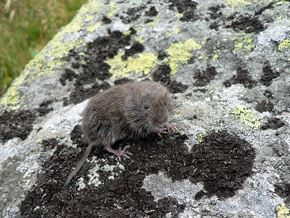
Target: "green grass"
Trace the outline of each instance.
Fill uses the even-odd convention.
[[[63,26],[70,22],[78,9],[88,1],[86,0],[0,0],[0,80],[0,97],[3,95],[12,82],[23,70],[25,66],[52,38],[59,30]]]

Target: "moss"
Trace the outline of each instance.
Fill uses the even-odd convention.
[[[122,56],[124,55],[124,51],[112,58],[106,62],[111,66],[110,71],[113,75],[112,78],[127,77],[129,76],[131,72],[143,72],[145,76],[146,75],[154,68],[157,62],[157,56],[152,53],[146,53],[138,54],[137,56],[133,57],[129,57],[126,61],[122,60]]]
[[[167,50],[169,57],[164,60],[165,63],[169,63],[171,70],[171,74],[176,74],[177,72],[177,68],[179,64],[186,64],[188,60],[192,57],[192,54],[189,52],[193,50],[199,49],[202,47],[201,45],[197,43],[191,38],[192,39],[188,39],[186,42],[182,43],[183,42],[172,43],[170,47]]]
[[[234,115],[237,120],[255,129],[257,129],[261,127],[261,123],[260,120],[255,117],[255,112],[254,112],[250,110],[245,106],[241,105],[237,105],[233,110],[231,113]]]
[[[287,40],[284,40],[279,44],[278,49],[281,51],[285,49],[288,49],[290,45],[290,40],[286,39]]]
[[[233,38],[233,39],[235,42],[235,49],[233,50],[234,52],[241,51],[249,52],[253,50],[255,46],[253,43],[253,40],[252,35],[249,34],[249,35],[244,34],[244,37],[240,38]]]

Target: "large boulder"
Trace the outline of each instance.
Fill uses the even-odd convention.
[[[0,104],[0,217],[9,217],[264,217],[289,217],[290,191],[290,84],[289,69],[290,24],[289,11],[290,3],[286,1],[172,0],[165,1],[149,0],[117,1],[91,0],[78,11],[72,22],[62,29],[28,65],[2,98]],[[115,146],[131,145],[132,158],[120,161],[115,157],[95,147],[83,167],[67,187],[63,188],[65,180],[83,154],[87,146],[80,128],[82,111],[91,97],[112,86],[131,81],[139,81],[145,79],[155,80],[166,86],[174,94],[177,104],[173,121],[178,128],[177,132],[159,137],[153,134],[143,139],[124,140]]]

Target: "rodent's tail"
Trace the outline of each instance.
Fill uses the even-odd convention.
[[[66,180],[64,187],[68,187],[67,186],[70,182],[71,180],[77,173],[81,168],[85,162],[91,151],[93,146],[94,146],[94,143],[91,143],[87,148],[84,154],[81,159],[78,163],[76,167],[69,175]]]

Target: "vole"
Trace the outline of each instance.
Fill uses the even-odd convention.
[[[177,130],[173,123],[169,123],[171,117],[175,106],[171,93],[163,86],[157,82],[147,81],[141,82],[133,82],[112,87],[105,91],[91,98],[83,112],[82,125],[82,130],[86,140],[89,144],[83,156],[76,167],[66,179],[65,186],[69,183],[72,178],[80,169],[89,155],[93,146],[101,146],[107,151],[116,155],[121,161],[121,157],[130,158],[131,153],[127,150],[130,146],[128,145],[122,149],[116,150],[111,147],[116,141],[125,138],[144,137],[153,132],[159,134]]]

